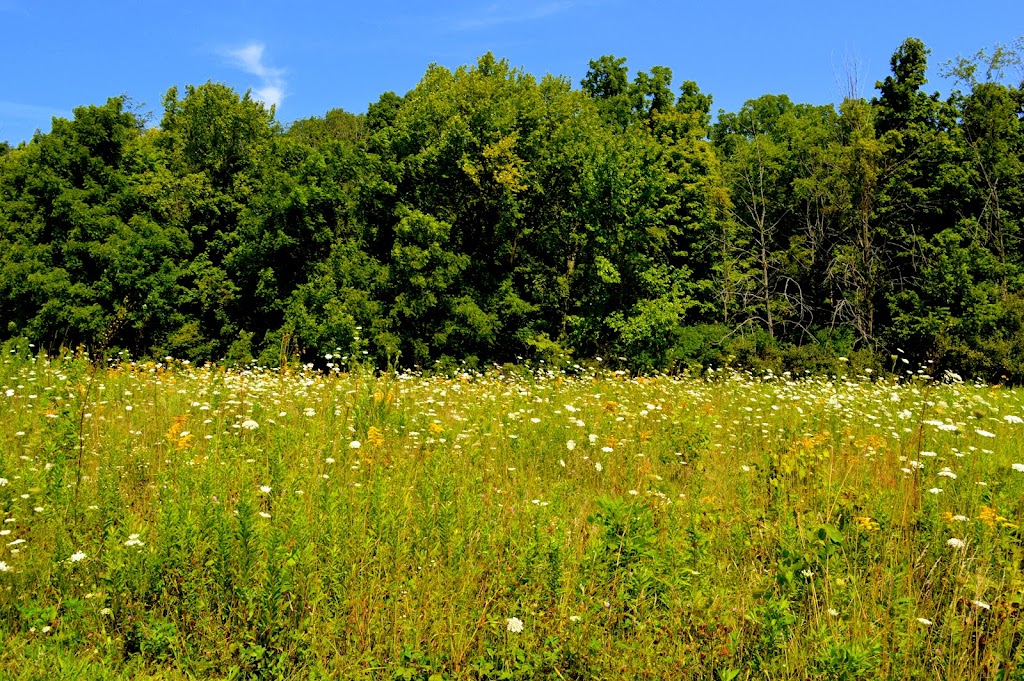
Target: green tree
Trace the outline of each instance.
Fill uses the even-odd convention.
[[[158,143],[164,152],[169,170],[178,178],[178,197],[187,212],[186,222],[192,249],[184,270],[182,305],[184,321],[168,342],[168,352],[197,359],[220,358],[241,334],[265,331],[266,307],[255,304],[261,280],[265,289],[277,288],[250,256],[253,222],[260,223],[253,213],[266,208],[260,197],[272,186],[267,184],[267,171],[274,161],[274,141],[280,130],[271,112],[247,93],[241,96],[224,84],[208,83],[187,87],[183,98],[176,87],[166,93]],[[271,291],[261,297],[276,300],[280,297]]]
[[[831,108],[793,104],[787,96],[766,95],[747,102],[737,114],[722,114],[714,128],[714,141],[724,159],[724,169],[732,204],[730,215],[737,228],[726,234],[731,241],[723,245],[723,258],[731,263],[731,278],[724,278],[723,300],[733,299],[735,322],[763,326],[771,339],[794,332],[805,334],[814,316],[816,283],[807,275],[814,271],[818,251],[826,247],[820,216],[815,214],[817,197],[811,197],[805,190],[816,165],[816,152],[834,131],[835,118]]]
[[[7,322],[9,333],[22,333],[49,347],[110,344],[142,353],[161,343],[176,315],[179,262],[190,246],[176,206],[165,197],[174,179],[167,174],[152,134],[142,132],[143,121],[127,109],[123,98],[111,98],[105,105],[76,108],[73,120],[55,119],[50,134],[40,134],[5,160],[0,185],[3,209],[0,213],[0,312]]]
[[[583,92],[596,101],[603,120],[623,131],[630,124],[639,106],[638,96],[629,80],[629,74],[625,58],[617,58],[612,55],[605,55],[589,62],[589,70],[581,82]]]
[[[888,325],[886,300],[920,281],[920,264],[925,262],[924,245],[955,222],[955,213],[946,202],[945,176],[943,169],[959,162],[958,151],[950,138],[950,130],[955,124],[952,110],[941,102],[937,93],[925,93],[928,48],[917,38],[907,38],[893,55],[891,61],[892,74],[876,85],[880,95],[872,101],[874,128],[879,141],[884,148],[873,209],[877,235],[884,236],[878,252],[882,254],[884,270],[875,287],[871,333]]]
[[[1017,51],[1009,47],[997,45],[991,54],[981,51],[972,58],[960,58],[946,66],[946,75],[954,76],[960,84],[969,86],[968,93],[955,90],[950,100],[960,117],[956,140],[966,151],[968,169],[964,182],[972,188],[962,191],[964,201],[969,207],[961,209],[960,213],[975,219],[980,230],[976,237],[997,255],[999,266],[998,278],[1004,294],[1009,293],[1022,263],[1020,257],[1021,219],[1024,213],[1024,95],[1020,87],[1000,82],[1008,68],[1021,65],[1021,58]],[[983,71],[984,81],[977,77]],[[1018,43],[1024,48],[1024,38]]]

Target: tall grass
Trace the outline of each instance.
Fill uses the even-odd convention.
[[[117,363],[94,372],[80,355],[48,359],[12,351],[0,368],[0,498],[3,509],[0,585],[0,678],[144,678],[589,679],[1022,678],[1020,605],[1024,482],[1020,391],[910,375],[901,380],[865,376],[798,379],[721,371],[702,378],[636,377],[596,370],[469,373],[449,378],[365,372],[198,368],[183,362]]]

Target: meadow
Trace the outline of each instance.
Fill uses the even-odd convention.
[[[852,370],[816,377],[713,371],[700,376],[635,376],[594,366],[558,369],[511,367],[441,376],[363,370],[327,356],[324,365],[281,369],[197,367],[182,361],[91,363],[81,355],[46,358],[7,348],[0,372],[0,678],[589,679],[1023,679],[1021,639],[1024,396],[1020,391],[912,369],[884,376]]]

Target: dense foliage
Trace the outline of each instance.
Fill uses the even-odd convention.
[[[784,95],[765,95],[711,121],[712,98],[689,80],[675,89],[667,67],[630,75],[623,58],[600,57],[576,89],[564,77],[535,78],[490,55],[454,71],[431,65],[418,86],[403,96],[387,92],[361,116],[337,110],[283,127],[263,104],[216,82],[168,92],[160,125],[151,129],[123,97],[80,108],[18,148],[0,146],[0,332],[47,347],[109,347],[144,355],[270,363],[340,354],[408,366],[607,356],[643,370],[736,362],[782,369],[821,370],[841,356],[872,364],[901,348],[908,358],[991,378],[1024,379],[1024,90],[1006,77],[1020,63],[1016,51],[1003,47],[946,65],[960,85],[947,99],[925,91],[928,50],[918,39],[907,39],[892,57],[892,71],[869,101],[851,94],[838,108],[794,103]]]

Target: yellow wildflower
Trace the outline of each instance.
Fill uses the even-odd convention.
[[[384,443],[384,436],[381,430],[374,426],[370,426],[367,431],[366,440],[371,446],[377,447]]]
[[[1007,518],[999,515],[995,508],[985,506],[981,506],[978,517],[978,519],[983,521],[991,527],[994,527],[996,523],[1006,522]]]
[[[863,516],[858,516],[853,518],[858,529],[867,532],[876,531],[880,529],[878,522],[869,517]]]
[[[172,447],[178,451],[185,449],[191,445],[193,437],[185,428],[188,418],[187,414],[174,417],[172,425],[168,429],[165,434],[165,438],[170,442]]]

